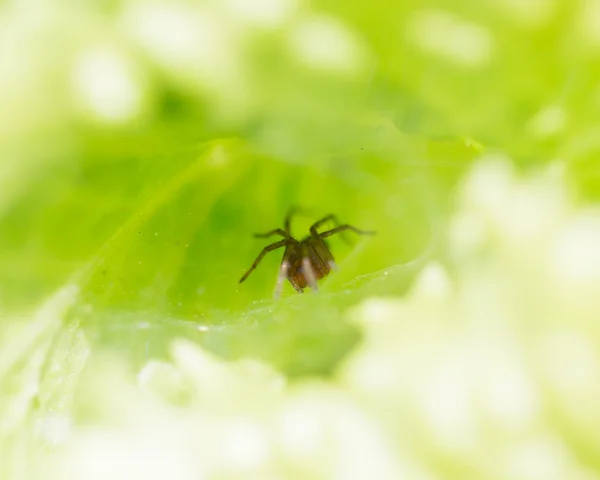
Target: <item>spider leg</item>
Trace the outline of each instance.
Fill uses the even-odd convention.
[[[288,211],[284,221],[284,225],[285,231],[291,234],[291,221],[293,217],[297,215],[307,216],[311,216],[312,209],[307,209],[296,206],[292,206]]]
[[[335,224],[339,225],[339,222],[336,216],[332,214],[331,214],[324,217],[313,224],[310,228],[310,232],[313,236],[317,236],[319,235],[317,231],[318,228],[324,224],[329,221],[334,221]]]
[[[324,241],[317,237],[316,239],[316,243],[311,240],[306,246],[306,250],[310,255],[312,259],[311,265],[312,267],[313,263],[317,263],[318,270],[322,271],[326,271],[329,263],[333,261],[333,257],[324,242]]]
[[[340,226],[340,223],[336,215],[331,214],[324,217],[318,221],[313,224],[310,228],[310,232],[313,237],[319,237],[318,228],[329,221],[333,221],[336,226]],[[342,233],[341,237],[344,242],[349,244],[350,242],[348,238]]]
[[[291,221],[294,216],[300,212],[304,212],[305,211],[301,208],[297,206],[294,206],[290,207],[284,221],[284,228],[286,232],[290,235],[291,235]]]
[[[307,246],[307,248],[312,254],[313,261],[317,261],[319,270],[322,274],[332,270],[338,270],[337,264],[336,264],[332,255],[324,241],[319,236],[312,240]]]
[[[362,235],[373,235],[377,232],[373,231],[367,231],[361,230],[353,226],[348,224],[344,224],[327,231],[317,234],[321,238],[325,238],[343,231],[349,230]]]
[[[289,233],[281,229],[275,229],[268,232],[260,234],[254,234],[255,239],[256,238],[266,238],[268,237],[276,234],[286,238],[290,237]]]
[[[317,283],[316,276],[310,261],[308,257],[302,257],[302,266],[304,274],[307,280],[309,285],[313,291],[317,291],[318,289]]]
[[[263,248],[263,249],[255,260],[250,268],[239,281],[239,283],[242,283],[258,265],[264,256],[269,252],[287,245],[290,243],[290,240],[286,238]]]
[[[291,207],[286,215],[284,222],[284,227],[285,231],[289,234],[291,233],[290,227],[292,218],[299,208],[295,207]]]
[[[274,299],[278,299],[281,295],[283,287],[284,280],[288,277],[288,273],[290,265],[288,261],[284,260],[281,265],[278,274],[276,286],[274,292]]]
[[[317,262],[321,261],[319,256],[314,249],[314,247],[309,244],[301,244],[302,248],[302,271],[309,287],[315,292],[318,290],[317,281],[317,277],[315,271],[311,262],[310,257],[313,256]]]

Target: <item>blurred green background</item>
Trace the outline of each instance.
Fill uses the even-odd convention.
[[[490,222],[501,228],[521,211],[511,195],[494,194],[494,177],[511,184],[541,171],[559,172],[559,181],[549,191],[566,192],[563,207],[544,213],[545,192],[524,222],[534,224],[546,214],[557,222],[600,199],[600,0],[535,0],[359,2],[282,0],[88,1],[45,0],[41,2],[5,1],[0,4],[0,345],[0,478],[28,478],[37,474],[27,462],[49,448],[70,451],[71,437],[58,440],[40,432],[39,419],[58,412],[75,431],[80,424],[112,422],[117,415],[111,405],[129,404],[133,394],[121,384],[99,388],[121,369],[128,385],[154,361],[171,362],[175,339],[189,339],[216,362],[255,359],[293,384],[317,377],[328,387],[350,391],[339,368],[369,344],[364,325],[351,319],[374,298],[403,299],[424,267],[434,262],[472,298],[484,298],[476,285],[488,285],[484,268],[503,262],[503,239],[459,253],[451,235],[470,236],[469,223],[455,222],[469,173],[481,158],[501,160],[512,173],[485,178],[471,203],[500,202]],[[281,226],[286,212],[296,205],[308,211],[294,219],[293,232],[301,238],[315,220],[333,212],[342,222],[378,231],[375,237],[332,238],[330,244],[340,269],[321,282],[320,293],[297,295],[287,283],[281,301],[271,300],[282,251],[268,255],[243,285],[236,283],[267,242],[251,235]],[[446,453],[435,458],[436,444],[419,437],[416,457],[431,458],[432,478],[585,478],[580,476],[490,475]],[[208,469],[205,478],[334,478],[318,457],[311,473],[224,472]],[[558,293],[543,282],[547,272],[526,267],[503,274],[543,286],[521,294],[546,312],[545,298]],[[392,458],[404,456],[406,420],[394,423],[394,408],[376,403],[372,411],[392,425]],[[597,473],[597,448],[575,434],[576,456]],[[527,263],[550,237],[541,236],[531,244],[525,242],[510,265]],[[180,404],[187,387],[168,381],[158,390],[171,392]],[[573,424],[563,419],[554,434],[561,437]],[[88,478],[89,471],[73,469],[66,478]],[[104,419],[90,398],[110,406]],[[391,356],[388,367],[394,371],[407,361]],[[374,342],[371,353],[385,357],[386,347]],[[319,401],[331,401],[319,388],[309,392]],[[449,327],[449,338],[461,337],[461,326]],[[599,311],[586,303],[585,322]],[[381,308],[363,314],[376,323]],[[501,295],[489,304],[503,311]],[[391,316],[408,323],[401,308]],[[400,332],[397,346],[414,333]],[[393,469],[378,478],[397,478]],[[416,337],[425,349],[430,337]],[[368,478],[340,473],[335,478]],[[404,381],[388,380],[392,390]],[[485,458],[482,452],[464,458]],[[65,464],[78,461],[67,454]]]

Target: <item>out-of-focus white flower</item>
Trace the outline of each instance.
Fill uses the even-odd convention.
[[[195,6],[190,4],[148,3],[133,3],[122,12],[121,24],[126,36],[142,48],[153,61],[169,74],[185,81],[193,91],[193,81],[198,82],[195,88],[220,91],[224,94],[241,73],[241,49],[239,43],[239,36],[225,16],[207,6]]]
[[[526,179],[519,177],[507,159],[487,158],[466,177],[457,196],[457,209],[448,247],[456,261],[448,277],[452,279],[444,295],[426,302],[423,287],[438,267],[426,268],[404,299],[368,300],[354,310],[351,318],[364,330],[364,341],[340,369],[340,381],[364,401],[399,440],[414,439],[431,457],[450,455],[475,476],[485,476],[488,469],[504,472],[507,478],[588,478],[572,453],[577,447],[562,436],[565,417],[578,436],[596,444],[600,437],[594,427],[600,417],[599,359],[592,339],[600,334],[597,320],[600,315],[596,246],[600,244],[600,229],[595,214],[575,210],[561,181],[560,170],[552,167]]]
[[[530,28],[537,28],[542,26],[551,19],[556,12],[558,2],[555,0],[529,0],[526,2],[519,0],[495,0],[490,2],[490,6],[494,8],[500,13],[512,20],[515,25]]]
[[[582,34],[583,40],[589,45],[597,49],[600,47],[600,0],[585,0],[579,3],[580,5],[578,18],[579,30]]]
[[[321,71],[346,74],[354,74],[362,72],[366,64],[366,56],[365,47],[357,36],[350,28],[330,18],[321,16],[314,16],[301,19],[289,32],[289,45],[291,53],[304,65]]]
[[[567,121],[567,115],[564,109],[557,105],[549,105],[539,110],[529,121],[528,127],[532,134],[542,138],[554,136],[560,133],[565,128]]]
[[[72,78],[76,94],[76,99],[82,106],[84,111],[89,112],[90,116],[102,122],[119,124],[130,121],[139,115],[143,105],[145,85],[134,63],[117,50],[106,47],[93,47],[84,50],[74,64]]]
[[[223,7],[233,16],[251,26],[271,28],[278,27],[291,18],[295,12],[299,7],[297,0],[255,0],[251,1],[243,0],[218,0],[219,5]]]
[[[464,20],[449,12],[438,10],[425,10],[416,13],[409,21],[407,28],[407,34],[416,46],[429,53],[437,55],[460,65],[474,67],[484,64],[490,59],[493,49],[493,38],[491,33],[484,27]]]

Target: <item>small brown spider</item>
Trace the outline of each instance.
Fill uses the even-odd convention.
[[[287,278],[297,292],[302,293],[307,286],[316,291],[317,287],[317,280],[326,276],[331,270],[336,268],[334,258],[323,238],[348,230],[352,231],[358,234],[374,234],[374,231],[362,231],[351,225],[347,224],[340,225],[335,215],[329,215],[314,223],[310,228],[310,235],[300,241],[291,236],[290,223],[293,211],[286,216],[283,229],[275,229],[263,234],[255,234],[255,238],[264,238],[274,235],[281,235],[283,239],[264,247],[250,268],[238,282],[242,283],[250,275],[267,253],[286,246],[279,271],[274,297],[278,298],[281,293],[284,279]],[[334,221],[339,226],[321,233],[316,230],[328,221]]]

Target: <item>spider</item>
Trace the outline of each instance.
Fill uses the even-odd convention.
[[[311,234],[299,241],[291,235],[290,224],[294,210],[289,212],[284,221],[284,229],[278,228],[262,234],[254,234],[255,238],[265,238],[275,235],[280,235],[283,239],[264,247],[250,268],[238,282],[243,283],[258,265],[265,255],[274,250],[285,247],[274,295],[276,299],[280,296],[283,285],[283,281],[287,278],[297,292],[302,293],[308,285],[314,292],[318,289],[317,280],[326,276],[331,270],[337,268],[332,255],[324,239],[332,235],[349,230],[362,235],[371,235],[376,233],[372,231],[364,231],[348,224],[340,225],[335,215],[328,215],[313,224],[309,230]],[[329,221],[333,221],[339,225],[332,229],[319,233],[317,229]]]

